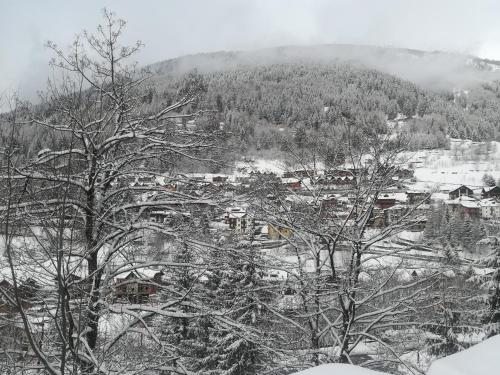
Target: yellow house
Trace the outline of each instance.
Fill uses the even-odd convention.
[[[268,235],[270,239],[275,240],[281,239],[284,238],[290,238],[293,233],[291,229],[290,228],[279,225],[273,224],[268,224]]]

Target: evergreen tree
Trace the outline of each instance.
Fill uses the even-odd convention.
[[[482,178],[483,184],[488,187],[492,187],[497,185],[496,184],[495,180],[493,176],[489,174],[484,174]]]
[[[221,258],[220,254],[215,261],[226,266],[213,270],[207,282],[207,288],[211,290],[213,302],[224,308],[227,312],[240,326],[238,330],[218,324],[209,326],[207,331],[209,332],[207,353],[198,363],[199,369],[203,369],[204,374],[244,375],[257,373],[263,364],[269,362],[259,342],[261,339],[255,333],[262,315],[260,300],[262,284],[262,279],[259,273],[256,261],[256,254],[249,241],[241,241],[237,249],[227,251]]]
[[[500,247],[497,240],[490,253],[484,258],[479,260],[477,263],[492,270],[490,272],[484,275],[474,276],[468,280],[478,283],[484,292],[473,300],[482,304],[483,309],[478,309],[482,318],[483,328],[488,338],[489,337],[500,333]]]

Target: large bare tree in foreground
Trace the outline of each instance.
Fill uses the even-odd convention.
[[[210,148],[214,146],[215,133],[176,127],[173,117],[193,117],[197,113],[185,112],[197,102],[197,87],[185,87],[176,103],[153,108],[145,106],[144,88],[149,78],[147,71],[138,70],[130,61],[142,46],[138,43],[129,47],[119,44],[126,23],[105,10],[104,24],[98,27],[96,34],[85,33],[74,42],[68,54],[49,42],[55,57],[51,63],[56,73],[42,99],[42,104],[23,115],[23,121],[13,118],[13,126],[23,123],[36,127],[37,131],[51,133],[51,147],[39,150],[36,156],[23,163],[13,163],[14,149],[6,149],[3,176],[9,182],[2,210],[4,214],[5,250],[8,260],[13,294],[3,290],[3,295],[20,313],[33,358],[28,367],[39,368],[50,374],[83,373],[122,373],[126,371],[142,371],[151,368],[183,372],[182,365],[176,361],[174,348],[164,344],[149,325],[154,315],[176,318],[191,318],[210,313],[203,304],[190,296],[189,290],[182,292],[171,290],[169,298],[155,304],[137,304],[115,305],[110,297],[116,279],[133,272],[174,267],[204,268],[200,264],[167,262],[165,257],[155,257],[155,249],[144,245],[145,239],[158,232],[174,244],[176,238],[187,238],[195,229],[193,222],[175,221],[170,225],[150,220],[149,212],[159,209],[174,216],[211,203],[207,196],[197,196],[165,189],[166,184],[177,185],[179,180],[163,181],[161,186],[134,184],[138,178],[154,180],[158,173],[168,171],[176,161],[186,158],[192,161],[207,162]],[[30,280],[42,289],[30,302],[41,306],[37,317],[30,317],[20,293],[20,284]],[[25,241],[13,244],[13,229],[24,228]],[[231,322],[222,315],[214,313],[214,317],[231,329]],[[121,320],[120,330],[110,329],[112,318]],[[140,346],[135,340],[144,337],[147,341]]]

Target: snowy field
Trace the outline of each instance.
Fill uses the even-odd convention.
[[[440,149],[436,150],[422,150],[412,153],[407,153],[404,157],[404,161],[415,169],[415,176],[418,182],[413,186],[415,189],[434,188],[440,188],[444,189],[449,186],[451,188],[464,184],[472,188],[481,188],[483,185],[482,179],[485,173],[492,175],[497,181],[500,177],[500,142],[474,142],[467,140],[451,139],[449,150]]]
[[[433,362],[426,373],[428,375],[496,375],[500,374],[500,335],[497,335],[467,349],[458,353],[440,359]],[[374,371],[353,365],[343,364],[326,364],[296,373],[296,375],[382,375],[386,373]]]

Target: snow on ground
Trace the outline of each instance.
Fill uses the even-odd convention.
[[[418,182],[411,187],[416,190],[429,188],[449,186],[453,188],[459,185],[464,184],[473,188],[479,188],[483,186],[482,178],[486,173],[492,175],[496,180],[500,178],[500,142],[473,142],[469,140],[451,139],[449,150],[440,149],[434,150],[422,150],[405,154],[402,159],[415,168],[415,176]]]
[[[465,350],[438,360],[432,363],[426,375],[495,375],[500,374],[500,335],[497,335],[469,348]]]
[[[327,365],[322,365],[299,372],[294,375],[385,375],[384,373],[371,370],[363,368],[358,366],[346,364],[325,364]]]
[[[281,176],[284,172],[288,171],[309,169],[313,169],[313,165],[299,164],[298,162],[296,165],[292,166],[289,165],[282,160],[274,159],[255,159],[251,161],[240,161],[235,163],[236,169],[246,169],[247,171],[272,172],[279,176]],[[318,170],[324,170],[324,164],[320,162],[316,162],[315,167]]]
[[[418,242],[422,239],[423,235],[423,232],[419,231],[402,231],[395,236],[400,239],[409,241]]]
[[[495,375],[500,374],[500,335],[497,335],[458,353],[439,359],[433,362],[426,373],[428,375]],[[327,364],[308,369],[294,374],[297,375],[388,375],[384,373],[367,369],[357,366],[345,364]],[[421,357],[415,359],[415,362],[426,362],[430,359]],[[416,355],[417,352],[412,352],[408,355]],[[409,360],[407,356],[403,359]]]

